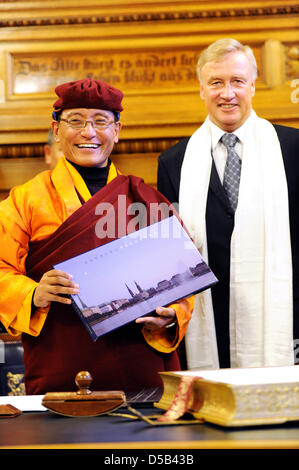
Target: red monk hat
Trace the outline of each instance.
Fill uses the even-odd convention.
[[[54,118],[55,120],[55,115],[64,109],[79,108],[88,108],[108,110],[115,112],[119,112],[123,110],[121,103],[124,94],[118,89],[102,81],[93,79],[87,79],[69,82],[59,85],[54,89],[58,97],[59,97],[54,104]]]

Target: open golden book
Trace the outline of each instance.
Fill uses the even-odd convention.
[[[299,366],[287,366],[285,367],[269,367],[209,370],[166,372],[160,372],[163,383],[163,393],[159,402],[155,403],[156,407],[166,410],[165,417],[169,413],[169,420],[174,414],[177,418],[179,410],[181,415],[185,412],[191,413],[195,418],[224,426],[241,426],[282,423],[293,420],[299,420]]]

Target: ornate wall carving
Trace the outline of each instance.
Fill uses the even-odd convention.
[[[64,25],[81,25],[115,23],[127,23],[155,21],[181,21],[192,20],[233,18],[271,16],[298,14],[299,6],[296,2],[284,2],[280,1],[264,2],[256,1],[246,2],[242,5],[238,2],[230,2],[228,7],[227,2],[211,1],[155,1],[150,3],[146,2],[131,2],[128,6],[125,1],[107,2],[87,2],[87,8],[90,3],[91,11],[77,1],[35,1],[36,8],[32,10],[33,2],[28,2],[24,0],[5,0],[4,14],[0,22],[0,27],[21,27]],[[13,8],[9,8],[8,3],[14,4]],[[16,8],[18,15],[13,14]],[[66,10],[71,7],[73,11]],[[30,10],[31,15],[27,16]],[[118,12],[114,11],[117,7]]]

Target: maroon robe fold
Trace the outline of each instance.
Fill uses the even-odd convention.
[[[162,386],[158,371],[175,370],[180,368],[177,352],[167,354],[159,352],[147,344],[142,334],[140,325],[131,323],[98,339],[95,343],[72,307],[52,301],[43,329],[38,337],[22,334],[24,350],[26,394],[43,394],[50,391],[67,391],[76,389],[74,379],[78,371],[88,370],[93,377],[92,390],[111,390],[138,391],[144,388]],[[150,224],[149,213],[151,203],[164,203],[165,213],[160,213],[157,221],[170,215],[168,211],[169,203],[161,194],[146,184],[138,177],[120,175],[112,181],[85,203],[74,213],[47,239],[31,243],[26,264],[28,276],[38,282],[44,273],[51,269],[53,265],[113,240],[113,238],[98,238],[96,234],[96,225],[101,217],[111,220],[120,218],[121,224],[114,238],[127,234],[128,224],[137,214],[124,216],[123,204],[124,198],[127,209],[131,203],[141,202],[146,209],[142,226]],[[101,216],[96,214],[99,203],[110,203],[111,210]],[[122,195],[122,203],[119,208],[119,195]]]

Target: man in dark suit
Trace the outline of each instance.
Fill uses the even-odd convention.
[[[183,140],[159,156],[158,175],[158,189],[172,202],[179,202],[180,213],[198,248],[206,259],[220,282],[208,293],[200,294],[186,338],[187,364],[188,368],[213,367],[237,367],[277,365],[287,365],[298,362],[296,347],[299,340],[299,220],[296,213],[299,203],[299,129],[275,125],[257,117],[252,108],[257,70],[254,56],[250,48],[232,39],[224,39],[215,42],[200,55],[197,70],[200,82],[200,94],[206,105],[208,116],[202,126],[190,137]]]

